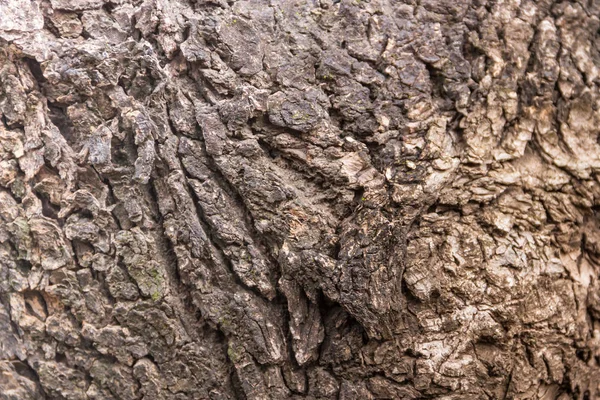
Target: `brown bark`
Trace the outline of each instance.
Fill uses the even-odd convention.
[[[343,399],[600,399],[600,183],[599,2],[422,0],[258,0],[236,1],[214,0],[0,0],[0,399]]]

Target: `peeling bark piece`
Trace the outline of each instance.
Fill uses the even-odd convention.
[[[286,297],[288,302],[288,309],[290,313],[290,331],[292,335],[295,359],[301,367],[308,362],[318,358],[318,348],[324,338],[324,330],[318,308],[314,303],[308,300],[297,283],[292,280],[284,279],[280,279],[280,286]]]
[[[326,110],[329,105],[329,101],[323,92],[317,89],[311,88],[304,92],[297,90],[291,90],[278,92],[272,95],[268,99],[268,107],[269,119],[273,124],[284,127],[288,127],[303,132],[307,132],[313,129],[328,115]]]
[[[227,351],[228,357],[235,366],[236,374],[241,384],[241,387],[246,397],[251,400],[257,400],[263,398],[267,392],[267,388],[262,375],[259,371],[258,367],[243,347],[234,343],[229,345]]]
[[[81,20],[84,29],[93,39],[102,39],[110,43],[119,43],[127,39],[128,35],[127,32],[123,31],[116,21],[105,10],[98,10],[84,11]]]
[[[20,169],[25,172],[25,179],[30,180],[38,173],[44,164],[44,154],[45,152],[43,148],[39,148],[28,152],[18,160]]]
[[[119,231],[115,237],[115,244],[117,248],[117,253],[123,260],[129,274],[134,280],[143,296],[149,297],[154,301],[158,301],[164,296],[166,289],[166,275],[163,267],[153,256],[152,247],[154,247],[154,242],[150,237],[146,235],[138,228],[135,228],[130,231]]]
[[[71,38],[77,37],[81,34],[83,30],[83,26],[76,13],[68,12],[55,11],[52,16],[49,17],[52,23],[62,37]]]
[[[17,368],[20,368],[26,371],[30,368],[21,362],[7,361],[2,361],[0,364],[0,371],[3,371],[0,375],[0,384],[4,391],[3,395],[9,398],[23,399],[28,398],[34,398],[43,396],[39,383],[34,378],[26,376],[18,372]]]
[[[90,163],[103,165],[111,162],[111,146],[112,132],[107,126],[100,126],[90,138],[88,143],[89,159]]]
[[[61,363],[56,363],[45,361],[39,361],[35,366],[40,382],[43,386],[46,392],[54,396],[58,396],[66,398],[81,399],[85,398],[85,377],[84,373],[75,369],[69,367]]]
[[[82,334],[85,338],[93,341],[96,349],[101,353],[107,355],[109,354],[117,358],[120,363],[131,366],[133,363],[134,359],[138,359],[148,354],[147,347],[140,337],[135,337],[125,328],[118,326],[107,326],[97,330],[93,325],[84,323],[82,327]]]
[[[150,140],[146,140],[138,146],[138,157],[135,162],[135,173],[133,177],[136,181],[145,184],[148,182],[153,169],[156,156],[154,141]]]
[[[402,329],[400,312],[403,300],[400,294],[400,277],[403,268],[402,264],[394,264],[395,258],[386,258],[383,254],[390,242],[400,243],[394,252],[403,252],[402,245],[402,232],[393,225],[384,215],[372,210],[366,209],[355,216],[354,220],[347,221],[342,234],[340,253],[341,269],[340,282],[341,302],[363,325],[371,336],[389,338],[395,330]]]
[[[146,358],[142,358],[136,362],[133,368],[134,377],[141,383],[141,392],[144,397],[159,399],[165,398],[164,391],[164,384],[162,380],[160,372],[155,364],[150,360]]]
[[[103,0],[50,0],[53,8],[59,10],[75,11],[79,11],[89,9],[94,9],[102,7],[106,2]]]
[[[218,237],[225,242],[224,249],[225,254],[231,261],[235,272],[245,284],[252,288],[256,287],[264,296],[271,300],[275,295],[275,289],[270,280],[270,262],[254,243],[248,230],[243,223],[244,217],[235,204],[224,191],[210,181],[201,183],[195,180],[188,180],[199,200],[205,216]]]
[[[126,400],[134,400],[140,398],[140,394],[136,392],[137,385],[135,381],[130,368],[111,363],[106,360],[99,359],[94,361],[90,370],[90,375],[98,385],[100,387],[104,387],[116,397]]]
[[[4,2],[0,5],[0,14],[2,17],[0,23],[0,30],[7,31],[27,32],[42,29],[44,23],[42,14],[39,5],[38,1],[18,0],[14,0],[16,1]]]
[[[66,246],[63,234],[59,227],[51,220],[47,218],[41,218],[37,217],[30,219],[27,223],[33,239],[36,244],[37,252],[32,254],[32,262],[41,265],[44,270],[55,270],[72,263],[71,252]]]
[[[233,16],[222,21],[217,28],[217,34],[221,41],[228,51],[229,65],[232,69],[242,76],[251,76],[262,70],[262,59],[263,53],[260,35],[252,25],[240,17]]]
[[[327,371],[323,368],[317,367],[311,371],[308,377],[309,393],[317,398],[336,398],[338,394],[340,386],[338,381]]]

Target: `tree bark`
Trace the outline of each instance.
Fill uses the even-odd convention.
[[[600,399],[600,91],[600,5],[597,1],[391,0],[0,0],[0,399],[180,400],[187,399]]]

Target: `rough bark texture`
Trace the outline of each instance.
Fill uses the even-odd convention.
[[[600,182],[599,1],[461,0],[212,0],[0,0],[0,399],[166,399],[600,399]]]

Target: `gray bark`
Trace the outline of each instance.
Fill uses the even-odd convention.
[[[136,400],[231,399],[600,399],[600,154],[599,5],[598,1],[390,0],[0,0],[0,399]]]

